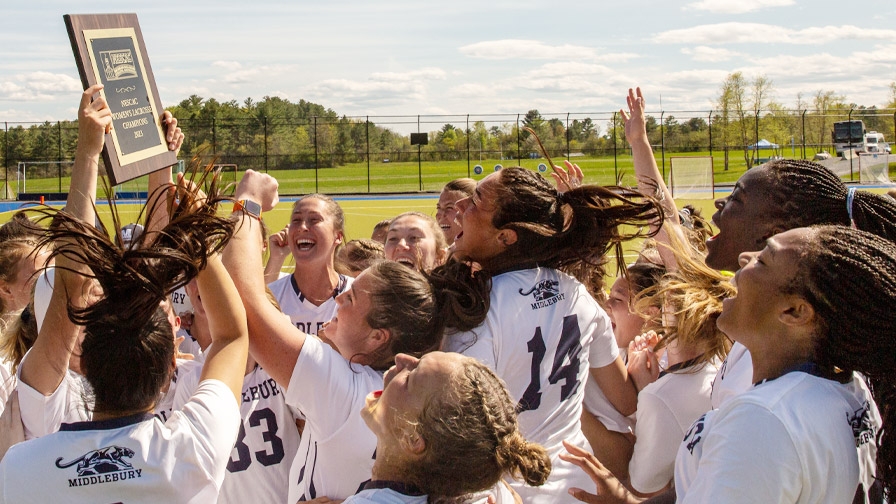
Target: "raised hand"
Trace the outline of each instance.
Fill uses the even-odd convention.
[[[594,455],[583,449],[564,441],[562,442],[568,453],[558,455],[561,459],[572,463],[579,467],[589,476],[596,486],[596,493],[592,494],[582,489],[573,487],[568,490],[570,495],[580,501],[595,504],[635,504],[643,501],[629,492],[624,486]]]
[[[640,140],[645,140],[647,136],[646,125],[646,121],[644,111],[646,104],[639,86],[634,92],[630,87],[626,100],[628,109],[628,113],[623,109],[619,110],[624,122],[624,130],[627,141],[632,144]]]
[[[235,191],[234,196],[236,200],[246,199],[250,199],[260,204],[263,211],[269,211],[275,207],[279,200],[278,191],[278,181],[269,175],[251,170],[247,170],[238,184]]]
[[[558,190],[564,192],[580,187],[583,183],[584,178],[583,173],[579,166],[568,161],[564,160],[565,169],[554,164],[551,176],[555,179]]]

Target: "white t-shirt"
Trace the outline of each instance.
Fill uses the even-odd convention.
[[[428,496],[424,495],[420,496],[411,496],[403,494],[389,488],[378,488],[374,489],[366,489],[345,499],[342,504],[427,504],[428,500]]]
[[[636,421],[636,413],[629,416],[622,415],[612,404],[600,388],[593,376],[589,376],[586,382],[584,400],[583,405],[586,410],[593,415],[610,431],[624,433],[633,433]]]
[[[749,351],[740,343],[734,342],[725,360],[719,369],[712,385],[712,409],[718,409],[727,400],[734,396],[751,388],[753,374],[752,361]]]
[[[635,429],[636,442],[629,466],[631,484],[634,489],[642,493],[658,492],[673,480],[676,454],[682,439],[695,420],[710,409],[710,394],[712,381],[718,369],[716,361],[663,374],[654,382],[647,385],[638,395],[637,422]]]
[[[318,306],[314,304],[301,293],[293,275],[288,275],[273,282],[268,285],[280,305],[282,312],[290,317],[291,322],[304,333],[316,335],[321,326],[332,319],[335,315],[337,307],[335,297],[348,289],[353,281],[351,277],[340,275],[337,287],[331,297]]]
[[[149,414],[102,421],[65,424],[59,432],[13,446],[0,463],[0,502],[131,503],[184,502],[197,504],[215,502],[223,477],[228,455],[239,428],[239,413],[231,391],[223,382],[206,379],[183,410],[175,412],[165,424]]]
[[[859,388],[800,372],[790,372],[776,379],[762,383],[726,401],[719,410],[712,411],[697,420],[688,432],[679,448],[675,469],[675,484],[679,503],[851,503],[861,481],[855,446],[875,442],[875,431],[868,421],[870,406]]]
[[[360,412],[369,393],[383,388],[383,374],[369,367],[356,364],[350,365],[336,350],[310,335],[305,341],[286,392],[286,403],[297,408],[306,416],[306,423],[298,451],[290,473],[290,485],[288,502],[293,503],[299,500],[311,500],[317,497],[344,499],[358,492],[366,481],[370,480],[376,449],[376,437],[363,421]]]
[[[182,286],[175,290],[170,295],[172,309],[175,315],[180,316],[181,313],[186,312],[193,312],[193,307],[190,299],[186,292],[185,287]]]
[[[227,464],[227,469],[217,502],[219,504],[240,503],[264,504],[285,502],[288,494],[290,465],[295,457],[299,446],[300,438],[295,422],[296,418],[295,412],[286,404],[284,392],[269,374],[257,365],[254,370],[244,377],[240,404],[241,426]],[[177,392],[173,402],[174,410],[180,409],[188,400],[198,385],[201,374],[200,366],[179,377]]]
[[[559,459],[559,454],[565,452],[560,441],[567,440],[582,447],[587,442],[581,432],[580,420],[586,379],[589,375],[589,367],[598,368],[611,364],[619,354],[609,318],[583,286],[571,276],[549,268],[535,268],[499,274],[493,278],[489,312],[484,323],[470,332],[447,335],[445,349],[477,358],[491,368],[505,381],[511,396],[522,408],[519,418],[520,430],[528,440],[542,444],[551,458],[553,469],[548,481],[542,487],[531,487],[515,480],[507,480],[526,502],[578,502],[566,493],[569,487],[591,488],[590,479],[577,467]]]
[[[57,431],[63,423],[69,423],[89,421],[92,416],[93,404],[91,400],[91,388],[84,377],[70,370],[66,374],[57,389],[49,396],[44,395],[21,380],[20,374],[22,366],[17,369],[17,388],[23,425],[26,440],[42,437]],[[23,362],[29,358],[30,352],[23,357]]]

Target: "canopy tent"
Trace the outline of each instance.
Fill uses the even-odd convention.
[[[749,148],[754,150],[763,149],[778,149],[781,147],[777,144],[772,143],[765,139],[762,139],[756,143],[749,146]]]

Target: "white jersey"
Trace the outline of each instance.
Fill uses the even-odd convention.
[[[215,502],[224,473],[227,457],[238,431],[239,416],[232,392],[223,382],[206,379],[182,411],[177,412],[165,423],[147,414],[101,421],[65,424],[59,432],[13,446],[0,464],[0,503],[40,502],[95,503],[175,502],[198,503]]]
[[[175,315],[179,316],[185,312],[192,312],[193,310],[192,302],[186,292],[185,287],[182,286],[172,292],[170,295],[172,309]]]
[[[567,440],[582,447],[587,442],[581,431],[582,404],[589,367],[598,368],[611,364],[619,354],[609,318],[583,286],[571,276],[549,268],[535,268],[499,274],[493,278],[489,312],[484,323],[470,332],[448,335],[444,348],[476,358],[494,370],[505,382],[512,398],[518,401],[520,431],[528,440],[542,444],[551,458],[553,470],[546,484],[540,487],[531,487],[515,480],[508,481],[525,502],[578,502],[566,493],[569,487],[589,488],[592,484],[584,472],[575,466],[559,459],[559,454],[565,452],[560,441]]]
[[[348,289],[353,281],[351,277],[339,275],[338,284],[331,297],[318,306],[314,304],[302,294],[296,283],[294,275],[289,275],[273,282],[268,285],[280,305],[282,312],[290,317],[291,322],[304,333],[316,335],[321,327],[335,316],[337,305],[335,300],[336,296]]]
[[[356,364],[351,365],[334,349],[313,336],[308,336],[303,346],[286,392],[286,403],[299,409],[306,416],[306,423],[298,451],[290,473],[289,503],[321,497],[344,499],[358,492],[363,484],[370,480],[376,449],[376,438],[359,415],[369,393],[383,388],[383,374],[369,367]]]
[[[711,383],[718,369],[718,361],[662,373],[657,380],[647,385],[638,395],[637,422],[635,429],[636,442],[629,466],[630,481],[633,488],[642,493],[652,493],[661,490],[673,480],[675,459],[681,440],[694,422],[710,408]]]
[[[227,464],[227,469],[217,504],[242,503],[264,504],[285,502],[288,494],[290,466],[297,452],[300,438],[295,422],[296,416],[291,408],[286,405],[284,392],[269,374],[257,365],[251,372],[244,377],[241,397],[240,412],[242,423]],[[177,392],[173,405],[175,410],[180,409],[188,400],[198,385],[201,374],[201,366],[179,377]]]
[[[93,406],[91,399],[91,388],[84,377],[70,370],[65,375],[57,389],[50,395],[46,396],[22,381],[20,376],[22,365],[17,370],[17,388],[23,425],[26,440],[45,436],[57,432],[63,423],[83,422],[91,419]],[[23,362],[29,358],[30,352],[24,356]]]
[[[629,434],[633,433],[636,421],[636,414],[626,416],[620,413],[612,404],[600,388],[593,376],[589,376],[586,381],[583,405],[586,410],[593,415],[610,431]]]
[[[725,402],[720,409],[709,412],[694,423],[679,448],[675,470],[675,484],[679,503],[852,503],[860,482],[860,471],[855,448],[875,444],[876,432],[870,417],[871,407],[858,387],[842,384],[802,372],[790,372],[778,378],[757,385]]]
[[[743,344],[734,342],[725,360],[719,369],[712,385],[712,409],[718,409],[727,400],[740,393],[750,389],[753,384],[753,375],[752,360],[749,352]]]

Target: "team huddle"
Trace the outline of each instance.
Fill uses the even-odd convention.
[[[0,230],[0,502],[381,503],[472,502],[681,502],[882,503],[896,486],[896,451],[890,430],[896,395],[896,353],[889,337],[896,320],[896,200],[846,186],[828,169],[808,161],[778,160],[747,170],[728,197],[716,201],[711,223],[691,206],[678,209],[660,174],[647,137],[642,92],[630,90],[622,115],[639,185],[631,188],[591,185],[575,164],[554,167],[553,182],[524,167],[505,168],[480,180],[458,179],[444,186],[434,213],[404,212],[377,225],[369,238],[345,242],[345,214],[334,199],[317,193],[297,199],[287,228],[269,234],[262,217],[280,201],[275,178],[248,170],[228,197],[211,169],[173,177],[170,168],[152,175],[142,226],[114,227],[110,234],[95,213],[99,157],[112,116],[96,85],[81,96],[77,153],[66,208],[35,207],[18,212]],[[171,151],[178,151],[184,136],[168,112],[162,118]],[[637,259],[626,265],[622,245],[638,248]],[[295,271],[281,272],[291,254]]]

